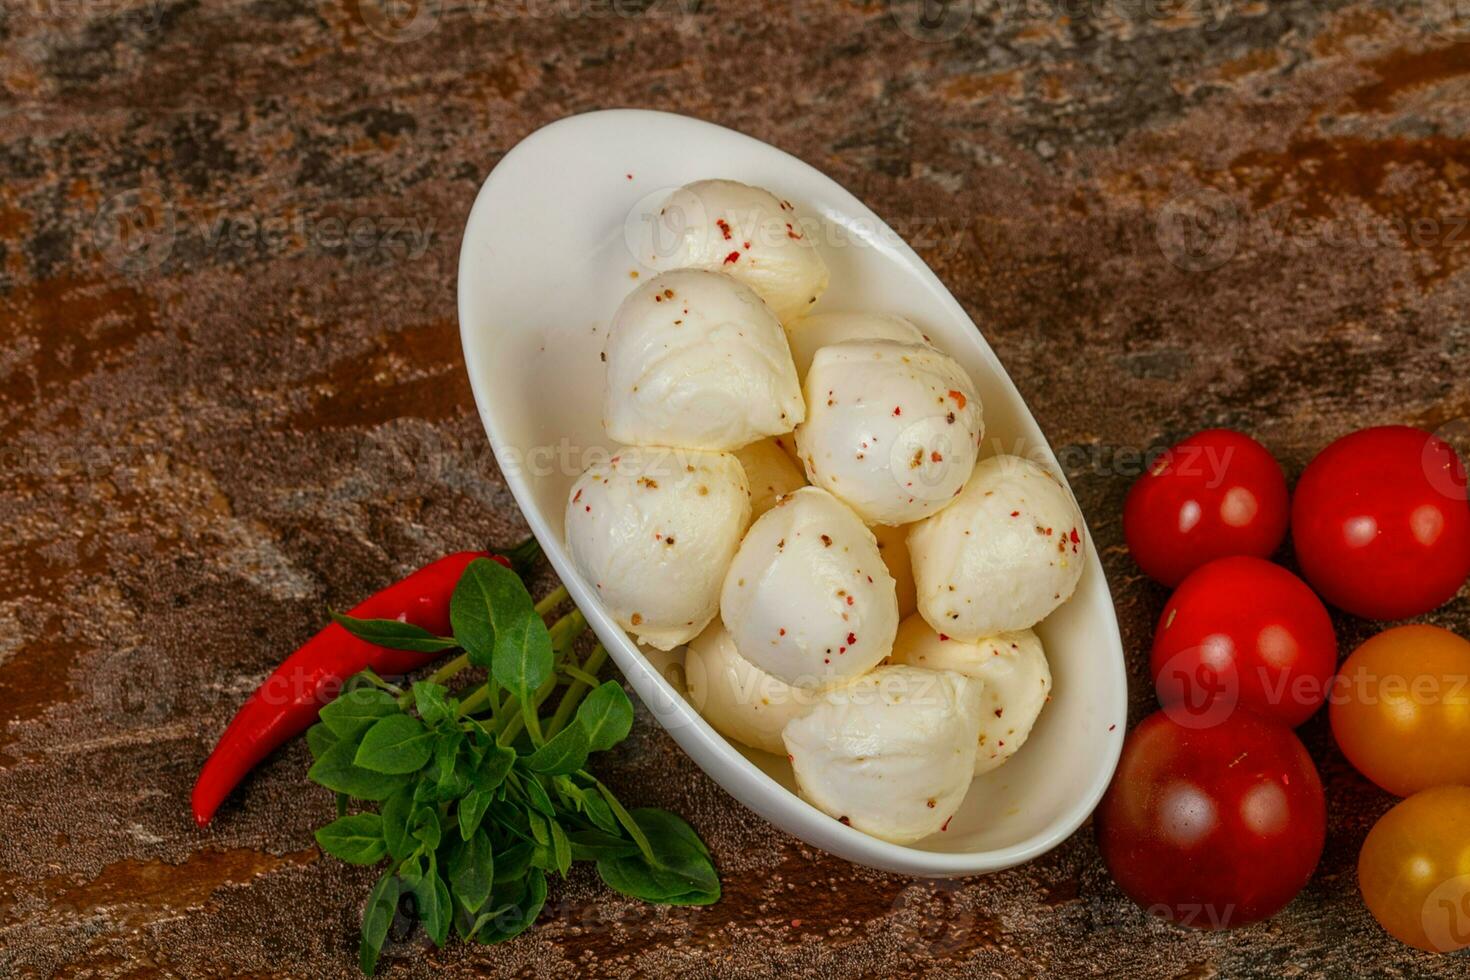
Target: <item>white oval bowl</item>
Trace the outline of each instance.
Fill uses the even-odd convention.
[[[737,745],[714,731],[684,699],[665,655],[648,656],[613,620],[571,564],[564,546],[563,519],[568,488],[585,464],[609,446],[600,424],[604,369],[600,357],[608,321],[641,270],[625,242],[625,228],[637,223],[669,190],[695,180],[721,176],[761,186],[792,202],[805,221],[817,220],[832,285],[814,310],[886,311],[909,317],[971,373],[984,403],[987,451],[1021,452],[1066,479],[1027,406],[975,324],[922,260],[855,196],[804,162],[753,138],[681,115],[615,109],[572,117],[541,128],[511,150],[484,181],[468,220],[459,257],[458,306],[464,356],[482,421],[509,487],[554,568],[639,697],[694,761],[734,797],[780,828],[814,846],[868,867],[911,875],[950,877],[997,871],[1030,860],[1062,842],[1089,817],[1112,776],[1121,749],[1127,705],[1123,650],[1107,582],[1089,533],[1086,567],[1075,595],[1039,627],[1054,677],[1053,695],[1026,744],[1006,765],[979,778],[946,830],[909,847],[874,839],[825,815],[798,797],[788,760]]]

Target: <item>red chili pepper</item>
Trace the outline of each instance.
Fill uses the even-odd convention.
[[[207,826],[221,802],[259,762],[286,741],[302,733],[317,720],[320,709],[337,695],[342,682],[368,667],[383,675],[401,675],[422,667],[443,654],[391,650],[359,639],[335,622],[320,631],[286,659],[241,707],[204,765],[193,790],[191,804],[197,825]],[[451,594],[469,562],[486,556],[510,568],[512,561],[499,555],[469,551],[450,554],[416,571],[349,610],[348,615],[362,619],[398,619],[442,636],[450,633],[449,610]]]

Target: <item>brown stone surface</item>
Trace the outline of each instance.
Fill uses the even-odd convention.
[[[1470,412],[1470,113],[1470,20],[1454,1],[955,3],[939,37],[900,28],[883,2],[796,0],[429,0],[420,20],[386,18],[374,0],[17,0],[0,10],[0,931],[0,975],[350,977],[368,872],[319,858],[310,835],[332,802],[306,783],[303,745],[279,753],[202,833],[186,814],[190,780],[236,704],[324,615],[440,553],[523,532],[473,411],[454,326],[455,259],[462,224],[482,176],[523,135],[566,114],[624,104],[682,111],[750,132],[826,169],[907,234],[986,332],[1064,457],[1106,561],[1129,651],[1134,720],[1150,709],[1144,653],[1165,592],[1140,577],[1122,546],[1118,512],[1141,452],[1209,424],[1235,425],[1261,437],[1295,474],[1328,439],[1368,423],[1409,422],[1463,432]],[[714,847],[727,897],[707,910],[656,910],[610,896],[585,872],[553,886],[549,911],[534,932],[502,947],[433,949],[411,937],[387,954],[391,975],[884,975],[921,969],[936,974],[1464,976],[1466,960],[1421,955],[1386,938],[1360,904],[1353,869],[1361,838],[1391,801],[1345,767],[1320,716],[1302,730],[1330,792],[1328,850],[1306,891],[1273,921],[1228,933],[1188,932],[1146,920],[1109,881],[1087,829],[1030,866],[968,882],[930,884],[869,872],[801,846],[733,803],[645,717],[604,768],[627,798],[683,811]],[[1465,593],[1431,619],[1470,633]],[[1371,633],[1371,624],[1338,617],[1345,648]],[[1202,206],[1224,220],[1189,222]]]

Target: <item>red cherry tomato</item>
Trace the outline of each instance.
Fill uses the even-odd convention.
[[[1325,804],[1320,779],[1308,753],[1288,727],[1242,711],[1209,728],[1188,728],[1158,711],[1144,720],[1127,738],[1116,774],[1096,813],[1097,836],[1103,859],[1124,893],[1150,913],[1178,923],[1213,929],[1233,928],[1271,916],[1301,891],[1317,864],[1325,840]]]
[[[1236,555],[1268,557],[1281,545],[1289,519],[1286,480],[1279,464],[1262,445],[1244,434],[1223,429],[1201,431],[1171,448],[1132,487],[1125,502],[1123,530],[1130,551],[1143,572],[1163,584],[1174,587],[1198,566],[1217,558]]]
[[[1231,714],[1238,705],[1294,727],[1312,715],[1325,702],[1337,664],[1337,641],[1328,611],[1306,584],[1286,569],[1256,557],[1233,557],[1209,562],[1189,575],[1166,603],[1154,639],[1150,667],[1160,702],[1173,719],[1190,727],[1205,727]]]
[[[1296,488],[1292,512],[1294,544],[1305,578],[1327,601],[1351,613],[1374,619],[1391,620],[1415,616],[1432,610],[1453,597],[1470,574],[1470,519],[1464,466],[1451,446],[1431,434],[1411,427],[1395,426],[1360,430],[1329,445],[1306,468]]]

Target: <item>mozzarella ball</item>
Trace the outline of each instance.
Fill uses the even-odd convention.
[[[870,529],[875,536],[881,556],[895,583],[899,615],[901,620],[915,612],[917,607],[915,583],[906,541],[908,529],[903,527],[871,524]]]
[[[799,377],[805,378],[817,350],[837,343],[859,340],[889,340],[913,344],[929,344],[929,340],[915,324],[900,316],[875,313],[825,313],[807,316],[787,325],[787,336]]]
[[[941,510],[960,492],[972,470],[984,430],[981,405],[973,384],[959,364],[943,353],[927,346],[886,341],[852,341],[824,347],[817,352],[805,382],[807,420],[796,428],[797,447],[811,483],[838,496],[869,523],[900,525],[917,521]]]
[[[972,642],[990,634],[1026,629],[1036,624],[1072,595],[1083,570],[1086,548],[1082,515],[1071,495],[1047,470],[1020,456],[998,456],[979,462],[960,496],[949,507],[910,529],[908,542],[917,589],[919,613],[936,631]]]
[[[750,528],[727,572],[720,597],[721,615],[741,655],[765,672],[789,684],[805,688],[820,687],[870,670],[889,654],[898,623],[896,592],[873,536],[852,511],[823,490],[806,487],[784,497]]]
[[[659,271],[693,267],[727,275],[751,287],[784,323],[808,311],[828,286],[829,273],[819,251],[791,204],[762,189],[731,180],[705,180],[688,185],[673,192],[643,229],[638,260]]]
[[[957,673],[896,665],[881,668],[823,694],[821,701],[785,727],[784,741],[801,794],[825,813],[875,837],[897,843],[912,843],[941,829],[957,810],[972,781],[979,730],[982,683]]]
[[[568,550],[574,566],[593,587],[613,618],[642,642],[666,651],[698,635],[718,612],[720,586],[749,520],[750,501],[743,471],[734,455],[662,448],[625,448],[605,462],[591,466],[572,486],[565,517]]]
[[[891,661],[924,669],[953,671],[983,682],[975,776],[1000,766],[1023,745],[1050,695],[1051,675],[1040,639],[1031,629],[998,634],[970,643],[937,632],[916,614],[901,622]]]
[[[739,654],[733,640],[721,621],[717,619],[688,645],[685,661],[685,680],[689,703],[721,734],[754,748],[779,755],[785,752],[781,733],[789,721],[805,713],[819,697],[819,692],[790,686],[762,671]]]
[[[752,443],[734,452],[745,472],[751,496],[752,516],[758,518],[772,507],[780,497],[806,485],[804,474],[781,447],[777,439],[771,438]]]
[[[681,270],[652,278],[628,295],[613,318],[605,353],[607,365],[603,424],[609,436],[620,443],[730,451],[762,438],[790,431],[804,416],[804,406],[784,332],[773,315],[750,289],[727,277],[696,270]]]

